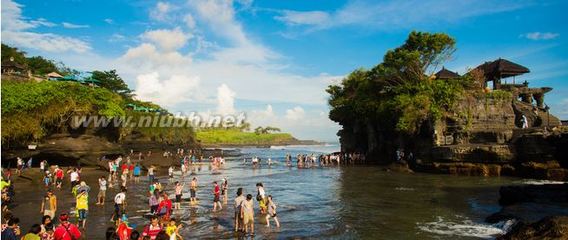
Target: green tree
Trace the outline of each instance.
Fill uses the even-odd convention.
[[[43,75],[47,74],[51,72],[59,72],[59,70],[54,62],[51,60],[46,59],[40,56],[36,56],[28,58],[27,59],[27,64],[31,71],[35,74]]]
[[[2,43],[1,46],[1,61],[4,62],[10,61],[10,58],[13,58],[14,62],[18,63],[25,66],[27,65],[26,57],[25,56],[25,52],[20,50],[17,48],[8,46],[8,45]]]
[[[124,81],[117,73],[116,70],[112,70],[108,71],[95,71],[91,74],[93,78],[100,81],[100,86],[108,89],[126,98],[131,98],[133,94],[132,95],[132,91]]]

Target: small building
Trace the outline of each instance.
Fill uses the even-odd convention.
[[[56,72],[52,72],[47,74],[46,75],[47,79],[50,80],[58,80],[62,78],[63,78],[63,76]]]
[[[435,74],[435,79],[454,79],[462,77],[457,73],[449,70],[447,68],[446,70],[444,66],[441,70],[436,73]]]
[[[506,78],[513,77],[513,85],[515,82],[515,77],[521,75],[525,73],[529,73],[530,71],[529,69],[519,64],[510,61],[505,59],[500,58],[496,60],[491,62],[486,62],[482,64],[475,68],[483,72],[485,80],[485,84],[487,87],[487,82],[492,81],[494,89],[501,89],[501,80]]]
[[[1,66],[1,70],[2,74],[26,74],[26,67],[23,65],[16,62],[15,62],[13,58],[11,58],[9,59],[11,60],[2,62]]]

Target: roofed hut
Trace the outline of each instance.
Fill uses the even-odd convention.
[[[519,64],[510,61],[505,59],[500,58],[496,60],[491,62],[486,62],[482,64],[475,68],[476,69],[483,71],[486,82],[493,81],[494,89],[501,89],[501,80],[505,78],[521,75],[525,73],[529,73],[530,71],[529,69]]]
[[[435,74],[435,78],[438,79],[455,79],[461,77],[458,73],[450,71],[450,70],[447,69],[446,70],[444,66],[441,70],[436,73]]]

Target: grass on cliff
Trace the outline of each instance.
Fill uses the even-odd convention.
[[[257,134],[253,132],[244,132],[238,129],[204,129],[202,130],[198,130],[196,133],[197,140],[201,141],[202,144],[211,145],[217,144],[238,145],[271,145],[288,143],[295,140],[293,136],[287,133],[275,133]]]

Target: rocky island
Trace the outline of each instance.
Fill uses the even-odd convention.
[[[361,69],[355,70],[338,85],[332,85],[327,89],[331,96],[329,102],[331,107],[330,118],[343,126],[339,133],[342,151],[366,153],[369,161],[382,164],[397,162],[397,152],[413,157],[403,163],[415,171],[467,175],[496,176],[504,175],[568,181],[568,128],[562,125],[558,118],[551,114],[549,108],[545,103],[545,94],[553,88],[532,88],[526,80],[520,84],[514,82],[530,69],[502,58],[475,67],[462,76],[444,68],[432,75],[427,72],[443,64],[455,50],[455,40],[448,35],[412,32],[403,45],[386,53],[383,62],[369,70]],[[504,83],[508,78],[513,83]]]

